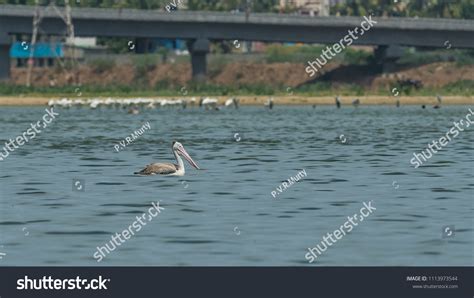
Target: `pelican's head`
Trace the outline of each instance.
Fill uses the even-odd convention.
[[[173,151],[184,157],[191,165],[197,169],[201,169],[198,166],[186,151],[181,143],[176,141],[173,141],[173,146],[172,144]]]

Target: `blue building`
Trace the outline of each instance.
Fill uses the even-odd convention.
[[[57,58],[64,58],[64,52],[62,43],[55,43],[37,42],[34,48],[33,57],[35,65],[40,66],[44,66],[46,62],[48,66],[54,65],[54,60]],[[13,43],[10,49],[10,57],[17,60],[17,66],[20,67],[26,65],[27,60],[29,59],[30,55],[33,50],[30,44],[26,42],[17,41]]]

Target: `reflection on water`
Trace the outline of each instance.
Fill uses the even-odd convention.
[[[467,114],[467,106],[447,106],[437,110],[414,107],[365,107],[336,109],[332,107],[290,107],[276,106],[274,110],[265,110],[261,107],[242,107],[238,110],[201,111],[196,108],[183,110],[166,109],[144,111],[138,115],[131,115],[122,110],[97,110],[81,109],[59,110],[60,116],[35,139],[13,152],[0,166],[0,252],[6,253],[0,265],[94,265],[93,252],[114,234],[126,228],[156,200],[166,209],[136,235],[105,258],[99,265],[306,265],[305,251],[320,242],[323,236],[339,228],[349,216],[359,211],[362,202],[373,200],[377,210],[367,221],[327,250],[315,263],[321,265],[473,265],[472,253],[473,145],[474,137],[471,129],[467,129],[420,168],[414,169],[409,162],[413,154],[444,134],[454,121]],[[198,171],[188,165],[185,177],[138,177],[131,174],[152,161],[175,162],[170,148],[173,140],[179,140],[203,170]],[[19,135],[44,114],[44,108],[0,108],[0,138],[2,142]],[[152,128],[119,153],[113,146],[148,120]],[[274,198],[270,192],[300,169],[306,169],[306,177]],[[449,225],[457,229],[453,238],[442,238],[442,228]],[[73,190],[73,179],[84,181],[85,191]]]

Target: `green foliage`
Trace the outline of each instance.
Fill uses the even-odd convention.
[[[361,50],[356,50],[351,48],[347,48],[344,52],[344,58],[343,62],[346,64],[357,65],[365,65],[370,63],[374,58],[373,53]]]
[[[108,71],[110,71],[115,65],[115,60],[113,59],[95,59],[88,62],[88,64],[93,68],[94,72],[98,73],[102,73]]]
[[[355,16],[361,16],[368,15],[372,13],[377,16],[394,16],[413,17],[417,16],[422,17],[449,18],[455,18],[474,19],[474,4],[473,0],[412,0],[400,0],[396,2],[392,0],[349,0],[344,3],[341,3],[331,7],[331,14],[335,14]]]
[[[281,62],[294,62],[305,63],[310,60],[314,60],[315,58],[320,56],[324,46],[309,46],[311,45],[295,46],[281,45],[275,44],[277,45],[271,45],[266,48],[265,53],[266,57],[265,58],[266,62],[270,63]]]
[[[285,46],[279,45],[271,45],[266,48],[265,52],[266,56],[266,61],[269,63],[282,62],[286,62],[290,61],[294,58],[297,51],[296,47]]]
[[[447,85],[443,88],[447,93],[452,94],[461,94],[472,95],[474,92],[474,81],[470,80],[461,80],[463,81],[458,81]]]
[[[269,63],[284,62],[306,63],[308,61],[312,61],[321,56],[323,50],[327,46],[316,46],[306,45],[300,46],[272,45],[267,47],[265,54],[265,61]],[[333,57],[330,61],[333,62],[338,62],[346,64],[354,64],[358,65],[367,64],[373,59],[373,54],[370,52],[351,48],[347,48],[339,54]]]
[[[98,37],[97,40],[97,44],[100,45],[106,46],[109,51],[116,54],[125,53],[129,52],[129,48],[128,43],[130,40],[129,38],[117,37]]]
[[[458,66],[466,65],[470,65],[474,64],[474,50],[463,50],[457,49],[426,51],[414,51],[410,49],[405,51],[403,55],[397,62],[399,64],[406,64],[415,66],[437,62],[455,61]]]
[[[105,86],[95,85],[81,85],[81,91],[84,96],[92,95],[95,96],[154,96],[158,95],[163,96],[182,96],[180,90],[171,81],[165,80],[158,83],[152,88],[137,84],[133,85],[116,85],[114,84]],[[254,84],[246,85],[227,86],[204,83],[191,83],[186,86],[188,92],[188,96],[198,96],[205,95],[209,96],[240,95],[261,95],[265,96],[270,95],[287,95],[286,87],[275,88],[274,86]],[[317,82],[312,84],[308,84],[292,89],[294,95],[309,96],[332,96],[336,94],[343,96],[382,95],[387,95],[387,90],[369,91],[364,90],[362,86],[354,84],[342,84],[334,85],[329,82]],[[0,83],[0,94],[7,96],[16,96],[20,95],[41,96],[76,97],[75,91],[76,87],[72,85],[51,87],[32,87],[28,88],[23,85],[15,85],[7,83]],[[446,85],[443,87],[424,87],[418,90],[409,87],[401,92],[413,96],[431,96],[434,94],[465,96],[471,96],[474,91],[474,80],[463,80]],[[398,86],[395,83],[390,89]]]
[[[133,62],[135,69],[135,77],[138,78],[145,78],[148,72],[153,70],[156,66],[157,65],[159,56],[158,55],[150,54],[144,54],[142,55],[137,55],[133,57]]]
[[[221,11],[225,11],[240,10],[241,12],[245,12],[247,7],[247,3],[249,3],[249,8],[251,12],[277,12],[278,8],[279,0],[219,0],[188,0],[188,9],[193,10],[204,10]]]
[[[299,94],[310,96],[333,96],[334,94],[345,95],[359,95],[357,96],[365,95],[366,92],[362,86],[355,84],[340,84],[336,86],[330,83],[331,82],[321,81],[322,82],[317,82],[309,84],[306,84],[297,88],[293,89],[294,93]]]
[[[187,87],[189,94],[187,95],[202,95],[202,94],[218,96],[220,95],[223,96],[232,94],[233,95],[250,95],[248,94],[257,95],[271,95],[275,94],[275,89],[273,86],[257,84],[252,84],[229,86],[219,85],[206,83],[202,83],[192,82]]]

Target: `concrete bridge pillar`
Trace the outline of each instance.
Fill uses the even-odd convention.
[[[398,59],[403,55],[403,48],[398,45],[385,45],[383,46],[378,46],[375,51],[375,56],[377,63],[382,65],[383,71],[384,73],[393,72],[396,66],[395,64]]]
[[[0,32],[0,81],[3,80],[8,80],[10,77],[10,58],[9,54],[10,44],[10,40],[9,36],[5,33]]]
[[[145,54],[149,53],[150,43],[150,39],[148,38],[136,38],[135,43],[136,41],[135,52],[135,53],[140,54]]]
[[[188,42],[188,49],[190,53],[191,57],[192,71],[192,75],[193,79],[199,81],[203,81],[206,79],[207,65],[206,56],[208,52],[209,54],[210,48],[210,41],[207,39],[203,39],[201,38]]]

